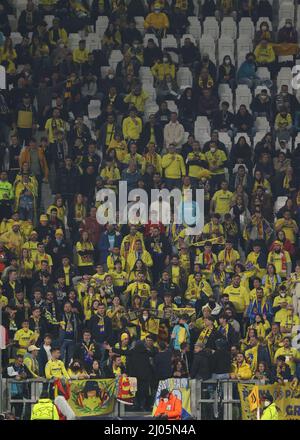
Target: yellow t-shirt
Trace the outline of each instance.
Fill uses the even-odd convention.
[[[34,340],[35,333],[31,330],[20,329],[15,333],[14,337],[14,341],[18,342],[20,347],[20,348],[17,349],[17,354],[23,355],[26,353],[27,349],[31,344]]]
[[[216,191],[212,199],[215,203],[215,212],[220,214],[222,215],[227,213],[230,211],[231,207],[230,205],[233,197],[233,193],[229,191],[225,191],[221,189],[221,190]]]

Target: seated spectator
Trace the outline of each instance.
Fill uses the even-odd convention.
[[[279,29],[278,36],[278,43],[282,43],[295,44],[298,42],[298,35],[297,31],[295,27],[293,27],[293,23],[291,19],[287,18],[283,27]]]
[[[155,2],[153,12],[149,13],[146,17],[144,22],[144,26],[146,30],[146,31],[155,33],[157,37],[161,38],[165,35],[170,25],[168,17],[165,13],[161,11],[160,3]]]

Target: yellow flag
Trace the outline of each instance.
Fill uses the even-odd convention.
[[[259,406],[259,391],[258,386],[254,386],[251,392],[248,397],[249,402],[250,406],[250,411],[252,411],[256,410]]]

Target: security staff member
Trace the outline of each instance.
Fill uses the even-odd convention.
[[[164,389],[161,391],[159,403],[155,412],[154,416],[156,419],[177,420],[181,420],[182,407],[182,403],[174,394],[170,393],[168,389]]]
[[[53,403],[49,397],[49,396],[48,392],[44,391],[43,391],[40,396],[40,397],[38,401],[33,407],[31,415],[31,420],[59,420],[59,415],[56,407]]]
[[[276,405],[273,401],[273,397],[272,396],[268,391],[265,396],[262,400],[264,404],[264,408],[263,413],[261,417],[261,420],[278,420],[278,413]]]

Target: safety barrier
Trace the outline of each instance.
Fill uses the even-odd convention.
[[[190,380],[191,398],[191,409],[193,418],[200,420],[211,420],[215,419],[228,420],[235,420],[240,419],[240,400],[237,385],[240,382],[236,380],[220,379],[222,380],[209,380],[205,381],[197,380]],[[253,380],[251,381],[244,381],[245,383],[252,384],[260,384],[262,382]]]
[[[52,383],[54,381],[41,378],[36,379],[17,380],[11,379],[3,379],[0,382],[0,388],[1,392],[0,397],[0,413],[8,411],[12,411],[12,407],[16,404],[23,404],[23,414],[28,416],[31,412],[31,408],[38,400],[42,390],[43,386],[46,384]],[[109,416],[116,419],[125,415],[125,405],[118,401],[117,401],[114,407],[114,412]],[[15,398],[12,394],[12,389],[13,385],[23,386],[23,390],[24,390],[22,398]]]
[[[191,410],[193,418],[199,420],[209,420],[213,419],[232,420],[240,418],[240,401],[237,386],[238,381],[232,380],[211,380],[203,381],[194,379],[189,381],[189,385],[191,390]],[[28,379],[23,381],[19,381],[11,379],[3,379],[0,385],[1,387],[0,412],[11,411],[13,404],[23,404],[23,409],[27,414],[32,405],[36,403],[38,399],[44,384],[51,382],[45,379],[40,378],[38,379]],[[134,414],[126,411],[126,405],[117,401],[115,405],[114,412],[109,416],[115,418],[129,417]],[[27,386],[25,395],[21,398],[15,398],[12,394],[12,384],[23,385]],[[259,384],[259,381],[246,381],[245,383]],[[138,412],[133,415],[137,416]]]

